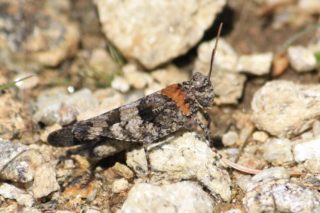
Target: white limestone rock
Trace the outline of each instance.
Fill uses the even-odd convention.
[[[257,127],[271,134],[280,138],[283,137],[289,137],[297,135],[312,127],[313,122],[317,120],[320,116],[320,85],[303,85],[283,80],[275,80],[267,83],[255,93],[251,103],[252,111],[252,119]]]
[[[130,191],[127,199],[124,203],[122,207],[122,212],[125,213],[135,212],[146,213],[177,212],[200,213],[213,212],[214,208],[214,204],[212,199],[207,193],[203,191],[202,187],[194,183],[185,181],[177,183],[159,186],[145,183],[139,183],[134,186]]]
[[[297,72],[306,72],[314,70],[316,68],[317,62],[313,52],[310,50],[302,46],[292,46],[288,48],[288,56],[290,64]]]
[[[125,57],[136,59],[149,69],[153,68],[168,61],[173,58],[185,53],[197,43],[202,37],[205,31],[213,22],[216,16],[222,9],[226,2],[225,0],[216,0],[212,1],[200,0],[183,1],[183,0],[172,1],[168,0],[160,1],[150,1],[146,0],[130,1],[95,0],[98,9],[100,21],[104,32],[107,38],[122,52]]]

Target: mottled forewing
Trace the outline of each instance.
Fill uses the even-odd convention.
[[[146,142],[151,143],[174,132],[183,127],[186,118],[185,117],[178,108],[175,102],[164,96],[159,93],[154,93],[151,95],[147,96],[132,103],[120,107],[90,119],[78,122],[73,126],[72,131],[74,138],[78,141],[96,141],[103,138],[107,138],[125,141],[138,142],[142,143]]]

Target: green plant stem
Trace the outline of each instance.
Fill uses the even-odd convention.
[[[17,83],[32,77],[35,75],[29,75],[31,76],[27,76],[23,78],[19,79],[15,81],[10,82],[5,84],[0,84],[0,92],[1,92],[10,88],[16,86]]]

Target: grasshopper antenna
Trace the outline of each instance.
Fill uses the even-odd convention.
[[[210,66],[208,77],[210,79],[212,72],[213,64],[216,51],[218,44],[218,43],[220,36],[223,25],[222,21],[219,26],[218,32],[216,38],[215,46],[212,51],[211,57]]]

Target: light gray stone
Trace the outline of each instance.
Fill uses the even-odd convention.
[[[128,189],[129,187],[129,183],[125,178],[122,178],[118,179],[114,180],[114,181],[112,185],[112,192],[115,193],[119,193],[124,191]]]
[[[307,160],[303,163],[303,167],[309,172],[311,173],[315,173],[315,174],[319,172],[320,170],[320,158],[316,158],[318,159],[311,159]]]
[[[213,212],[214,208],[214,204],[212,200],[208,194],[201,189],[203,188],[194,183],[186,181],[167,185],[158,186],[150,184],[144,183],[139,183],[134,186],[130,191],[126,200],[122,207],[122,212],[125,213],[136,212],[145,213],[150,212],[154,213],[167,212],[185,212],[192,213]]]
[[[286,139],[273,138],[269,140],[262,146],[263,156],[263,158],[274,165],[281,165],[293,163],[293,154],[291,150],[292,146],[290,141]]]
[[[89,89],[83,89],[71,95],[66,95],[63,91],[59,90],[52,90],[46,91],[39,95],[36,106],[37,110],[33,117],[36,122],[40,122],[46,125],[51,125],[55,123],[60,123],[58,124],[64,125],[69,124],[76,120],[77,115],[90,109],[98,106],[98,102]]]
[[[4,169],[0,172],[0,176],[2,179],[23,183],[27,183],[33,180],[36,168],[43,163],[43,158],[39,151],[30,149],[22,153],[9,163],[6,165]]]
[[[306,72],[314,70],[316,68],[317,62],[313,52],[310,50],[302,46],[292,46],[288,48],[288,56],[290,64],[297,72]]]
[[[244,55],[240,56],[238,61],[237,63],[236,70],[239,72],[243,72],[248,73],[259,76],[269,74],[272,63],[273,57],[273,53],[269,52],[267,53],[263,53],[248,55]]]
[[[281,167],[271,167],[273,168],[268,168],[263,170],[251,178],[251,180],[246,186],[246,190],[248,191],[252,189],[258,185],[264,182],[267,182],[271,180],[288,179],[290,177],[288,172],[285,168]]]
[[[131,151],[127,152],[126,156],[126,161],[127,165],[133,169],[137,175],[139,177],[143,177],[146,173],[148,169],[148,167],[145,153],[143,149],[134,149]]]
[[[214,86],[214,90],[216,95],[214,102],[219,105],[224,104],[237,104],[242,95],[244,89],[244,85],[246,81],[246,76],[239,74],[230,72],[215,70],[211,79],[212,82]],[[207,68],[206,73],[209,72]]]
[[[23,72],[25,73],[20,73],[14,77],[14,80],[17,81],[19,81],[15,84],[19,89],[26,90],[30,89],[38,85],[39,81],[39,77],[34,73],[30,72]],[[26,79],[26,77],[30,77],[28,76],[33,76],[31,77]],[[20,80],[23,79],[25,80]]]
[[[276,180],[266,181],[247,191],[245,196],[243,200],[243,204],[245,208],[247,213],[278,212],[291,212],[295,213],[306,212],[315,213],[320,211],[320,194],[318,191],[310,189],[305,187],[289,181],[285,179],[280,180]]]
[[[56,179],[56,172],[54,168],[48,163],[46,163],[37,168],[36,173],[35,171],[34,181],[31,189],[35,198],[41,198],[46,196],[55,191],[59,190],[61,188],[60,187]]]
[[[28,147],[24,145],[0,139],[0,171],[4,169],[4,167],[22,153],[27,150],[28,150]]]
[[[152,83],[153,81],[152,77],[147,73],[140,70],[138,70],[137,66],[134,64],[127,64],[129,65],[125,65],[122,69],[124,76],[124,77],[131,86],[136,89],[142,89],[146,87],[147,85]]]
[[[26,146],[21,144],[15,143],[9,141],[5,141],[0,139],[0,178],[6,180],[22,183],[27,183],[32,181],[34,177],[35,169],[38,166],[44,161],[41,155],[38,151],[30,149]]]
[[[231,181],[228,173],[224,170],[220,161],[220,156],[216,153],[212,151],[205,141],[201,140],[195,133],[184,133],[181,137],[169,139],[160,143],[149,150],[150,165],[153,175],[151,179],[161,181],[166,180],[171,181],[182,180],[186,180],[190,179],[199,181],[203,185],[212,193],[212,195],[221,197],[223,200],[228,201],[231,199],[231,194],[230,187]],[[129,153],[127,156],[127,164],[140,174],[147,169],[146,159],[144,155],[143,149],[140,151],[132,151],[136,154]]]
[[[236,144],[239,137],[237,133],[238,132],[232,131],[230,131],[226,133],[222,136],[222,141],[225,146],[232,146]]]
[[[175,1],[166,0],[153,2],[146,0],[122,2],[123,1],[101,0],[95,0],[98,9],[100,21],[105,34],[127,58],[133,58],[139,60],[143,65],[149,69],[153,68],[168,61],[173,58],[185,53],[201,39],[205,31],[213,22],[216,16],[227,2],[223,0],[207,1],[203,0],[197,1],[196,0],[186,1],[181,0]]]
[[[172,84],[190,80],[190,77],[188,73],[184,71],[177,68],[176,66],[172,65],[168,65],[168,66],[155,70],[151,72],[151,76],[158,82],[165,87]]]
[[[1,24],[0,29],[0,44],[1,48],[0,55],[0,61],[6,65],[9,70],[22,71],[20,72],[38,70],[44,66],[57,66],[64,60],[69,57],[74,55],[77,49],[80,35],[77,25],[69,19],[63,14],[52,13],[43,3],[43,8],[39,5],[36,6],[30,1],[22,2],[3,0],[5,1],[1,1],[2,13],[0,20]],[[22,16],[20,15],[24,13],[23,18],[16,18]],[[13,10],[12,8],[22,8]],[[33,16],[36,12],[37,16]]]
[[[267,133],[262,131],[256,131],[252,134],[252,138],[257,141],[260,142],[264,143],[265,142],[266,142],[269,137]]]
[[[314,139],[295,145],[293,150],[294,154],[294,158],[297,163],[312,159],[320,159],[320,138],[314,138]]]
[[[130,87],[129,82],[124,78],[120,76],[114,76],[116,77],[112,80],[111,85],[112,88],[119,91],[124,93],[129,91]]]
[[[6,183],[2,183],[0,186],[0,195],[4,197],[9,199],[13,199],[17,201],[18,203],[19,204],[24,206],[29,207],[33,206],[34,202],[35,202],[33,196],[29,194],[26,192],[12,185]]]
[[[280,138],[283,137],[289,137],[297,135],[312,127],[313,122],[320,117],[320,85],[303,85],[283,80],[276,80],[267,83],[255,93],[251,103],[252,111],[252,119],[257,127],[271,134]]]
[[[238,175],[240,176],[236,176],[236,182],[239,187],[244,191],[247,191],[245,190],[249,187],[247,186],[250,186],[251,180],[252,177],[249,175]]]

